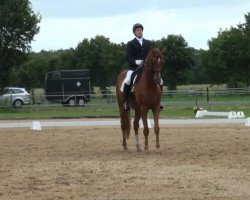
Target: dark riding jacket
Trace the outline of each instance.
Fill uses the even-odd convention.
[[[134,70],[138,67],[135,62],[135,60],[145,60],[148,53],[150,49],[151,45],[150,41],[143,38],[143,42],[141,46],[140,42],[135,38],[134,39],[128,42],[127,45],[127,56],[128,66],[128,70]]]

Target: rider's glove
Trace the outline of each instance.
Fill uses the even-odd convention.
[[[140,65],[141,64],[143,60],[135,60],[136,65]]]

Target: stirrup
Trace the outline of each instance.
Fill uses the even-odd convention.
[[[126,110],[130,110],[130,108],[128,102],[125,102],[123,105],[123,109]]]

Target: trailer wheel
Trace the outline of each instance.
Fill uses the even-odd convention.
[[[74,107],[76,103],[74,98],[70,98],[67,102],[70,107]]]
[[[84,98],[79,98],[78,101],[78,105],[82,107],[84,106],[86,102]]]

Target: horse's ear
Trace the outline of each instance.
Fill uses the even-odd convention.
[[[166,52],[166,48],[165,47],[161,49],[161,52],[164,54]]]

